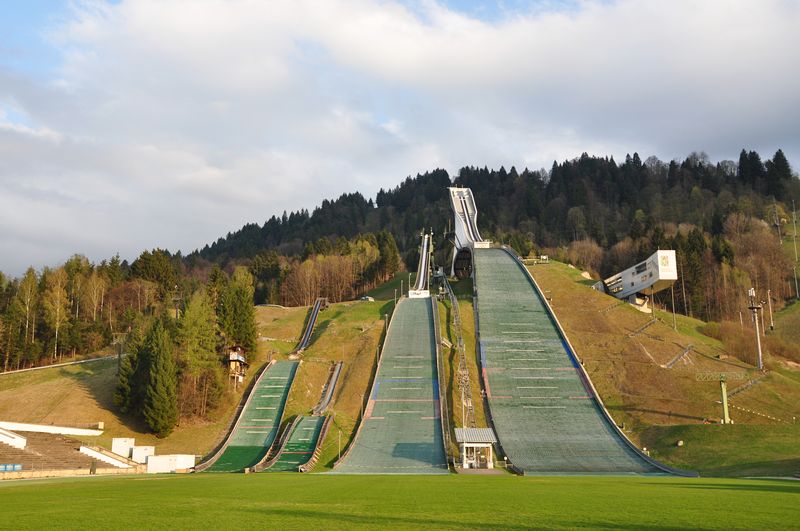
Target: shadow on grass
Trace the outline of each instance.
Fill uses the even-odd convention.
[[[703,421],[706,419],[701,416],[696,416],[688,415],[667,411],[662,411],[651,409],[642,408],[630,406],[607,406],[608,410],[616,411],[633,412],[649,413],[662,416],[669,418],[687,419],[692,420]]]
[[[324,528],[330,526],[334,528],[340,528],[345,523],[362,526],[367,525],[377,528],[392,527],[414,527],[435,529],[452,528],[461,528],[464,524],[447,519],[433,519],[428,516],[416,517],[409,515],[381,515],[374,512],[367,514],[355,514],[330,511],[331,507],[327,506],[321,510],[305,509],[277,509],[273,508],[255,509],[249,509],[264,517],[277,517],[285,519],[307,519],[311,528]],[[522,525],[506,525],[500,524],[494,519],[481,522],[473,519],[469,522],[469,526],[475,528],[484,527],[494,529],[528,529],[529,527]]]
[[[701,480],[694,482],[669,483],[668,487],[676,487],[689,489],[710,490],[737,491],[764,492],[777,493],[800,494],[800,482],[775,480],[752,480],[752,482],[721,483],[713,482],[713,483]],[[660,483],[651,485],[663,488],[668,484]]]
[[[81,388],[87,391],[97,403],[99,407],[107,411],[117,419],[124,426],[137,433],[146,433],[150,430],[144,421],[131,415],[120,413],[113,399],[117,383],[117,363],[115,359],[108,362],[97,362],[103,364],[102,368],[95,368],[75,374],[61,368],[61,375],[71,379]]]

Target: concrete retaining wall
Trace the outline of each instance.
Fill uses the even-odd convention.
[[[162,455],[158,456],[152,455],[147,458],[147,473],[171,473],[189,470],[195,466],[195,456],[188,454],[173,454],[171,455]]]

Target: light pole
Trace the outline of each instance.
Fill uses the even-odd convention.
[[[795,257],[795,262],[799,261],[798,260],[797,239],[796,215],[795,202],[793,199],[793,218],[794,236],[793,241]]]
[[[767,289],[767,299],[770,316],[770,330],[774,330],[774,322],[772,309],[771,300],[771,290]]]
[[[755,289],[751,287],[748,293],[750,304],[748,308],[752,311],[755,327],[757,347],[757,368],[761,371],[763,368],[762,353],[758,321],[758,310],[762,307],[757,302],[755,296]]]
[[[676,318],[675,310],[674,289],[674,282],[671,288],[671,299],[672,307],[673,329],[677,331]]]
[[[800,290],[798,290],[798,286],[797,271],[796,264],[794,267],[793,265],[793,270],[795,283],[796,293],[796,300],[800,300]]]

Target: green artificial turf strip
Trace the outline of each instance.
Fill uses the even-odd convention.
[[[5,523],[16,529],[52,527],[89,529],[134,528],[336,529],[341,528],[472,528],[505,529],[532,527],[559,528],[672,529],[683,528],[724,529],[758,528],[767,529],[791,528],[800,522],[800,482],[781,480],[748,480],[621,477],[410,476],[343,476],[280,474],[200,474],[189,476],[90,478],[12,482],[0,484]]]

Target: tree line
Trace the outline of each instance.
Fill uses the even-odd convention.
[[[384,229],[393,235],[405,266],[415,267],[419,228],[433,228],[437,263],[448,264],[451,216],[447,186],[471,187],[479,209],[478,225],[483,237],[508,244],[524,255],[543,250],[596,271],[604,277],[635,264],[658,248],[676,248],[681,278],[676,310],[705,319],[727,319],[736,317],[747,288],[757,286],[762,300],[768,291],[778,304],[793,296],[792,264],[779,247],[792,235],[792,201],[800,201],[800,183],[781,149],[766,161],[755,151],[742,149],[738,161],[726,160],[714,163],[703,153],[693,153],[684,159],[664,162],[652,156],[643,161],[636,152],[619,164],[613,157],[595,157],[584,154],[570,161],[554,162],[550,170],[463,167],[453,179],[442,169],[407,178],[394,189],[379,191],[374,203],[358,194],[347,194],[334,201],[326,201],[310,213],[305,210],[269,219],[263,226],[251,224],[186,257],[189,262],[256,263],[264,253],[273,252],[301,262],[307,257],[307,242],[335,242],[343,236]]]
[[[253,302],[304,306],[320,295],[337,302],[357,296],[403,269],[416,267],[420,228],[433,228],[437,263],[448,264],[451,215],[447,186],[465,186],[473,189],[479,209],[478,225],[484,237],[508,244],[524,255],[544,250],[606,276],[632,265],[658,248],[675,248],[678,254],[680,279],[676,291],[677,310],[705,319],[735,318],[748,286],[770,293],[778,303],[792,296],[791,264],[780,246],[791,233],[792,201],[800,200],[800,185],[781,149],[765,162],[757,152],[742,150],[738,161],[711,162],[704,153],[693,153],[683,160],[663,162],[652,156],[643,162],[636,152],[619,164],[611,157],[580,156],[543,170],[463,167],[454,179],[440,169],[409,177],[392,189],[379,191],[374,202],[358,193],[345,194],[314,209],[273,216],[262,225],[250,224],[187,256],[161,249],[146,250],[130,264],[116,256],[96,264],[77,254],[57,268],[29,269],[22,277],[10,279],[0,274],[0,360],[5,370],[52,362],[97,350],[144,318],[150,319],[172,307],[185,306],[198,289],[207,289],[220,330],[230,330],[231,317],[218,312],[230,295],[223,287],[240,267],[251,274]]]
[[[120,410],[144,421],[152,431],[161,437],[168,435],[183,418],[204,417],[220,403],[224,393],[226,380],[223,354],[229,346],[240,345],[252,351],[256,348],[257,335],[253,299],[253,278],[244,268],[238,268],[230,278],[222,270],[217,270],[210,281],[191,295],[182,313],[178,311],[173,318],[164,313],[152,319],[135,323],[126,339],[127,356],[122,360],[114,401]]]

